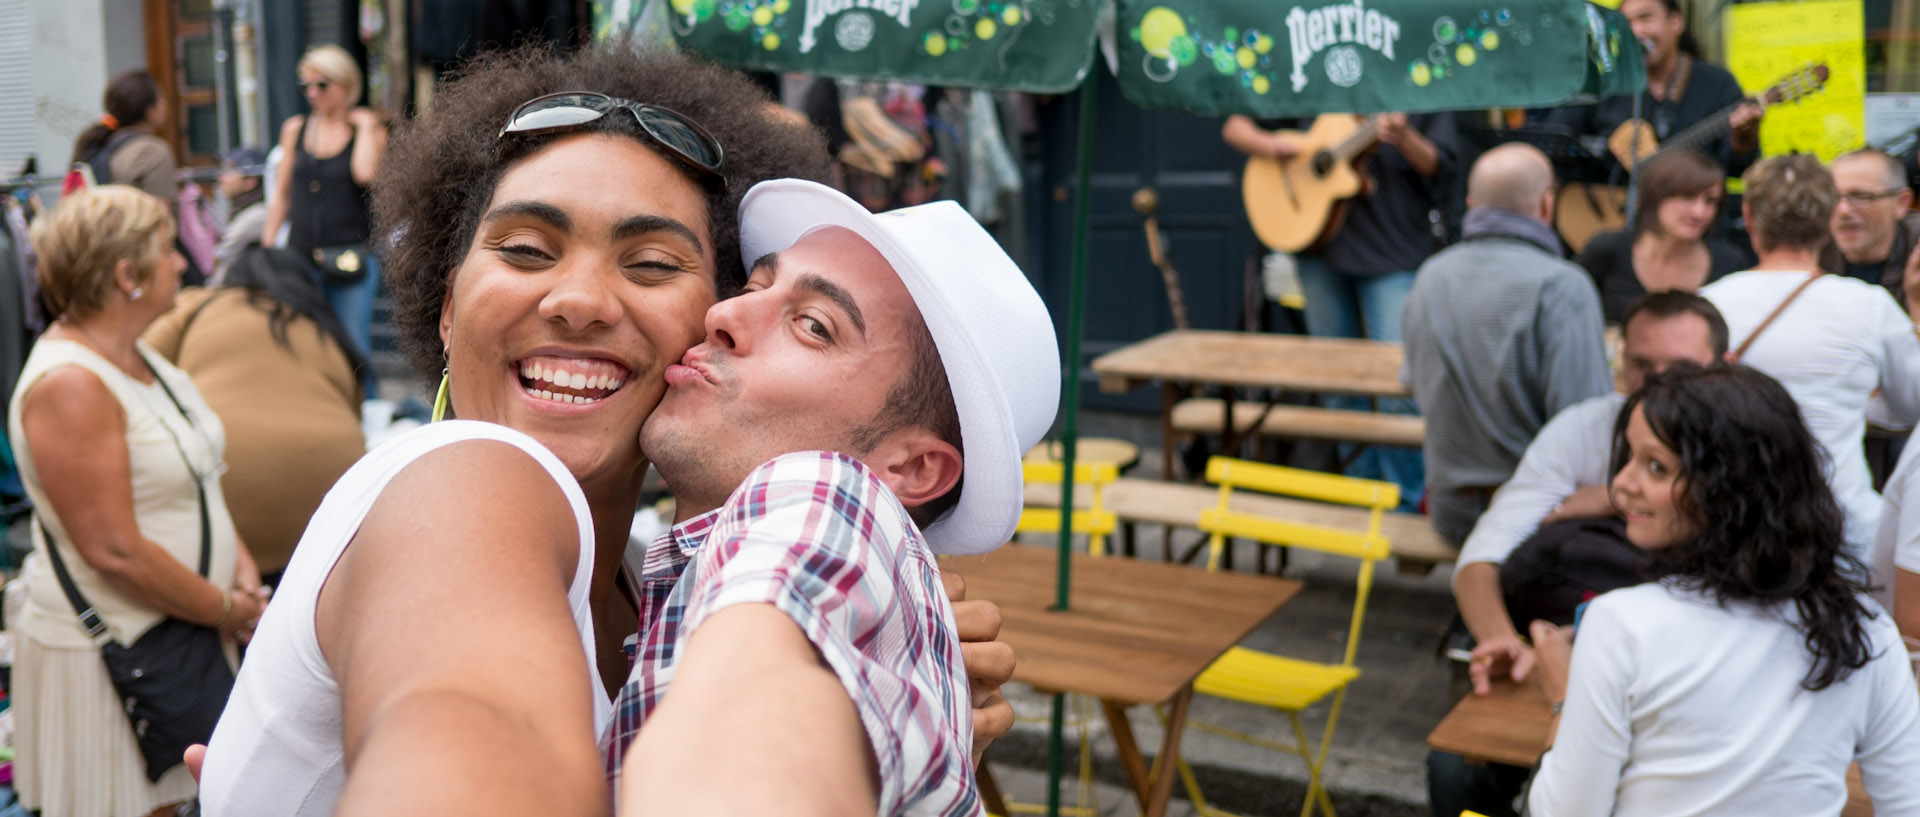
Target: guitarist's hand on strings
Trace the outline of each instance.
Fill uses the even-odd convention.
[[[1299,155],[1302,151],[1302,146],[1298,140],[1293,137],[1274,132],[1268,132],[1266,143],[1266,153],[1272,158],[1284,161]]]
[[[1750,153],[1758,148],[1760,122],[1764,111],[1762,106],[1753,102],[1746,102],[1732,112],[1728,120],[1731,132],[1730,139],[1732,148],[1739,153]]]

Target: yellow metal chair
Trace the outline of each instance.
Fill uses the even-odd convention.
[[[1195,722],[1195,728],[1272,749],[1300,755],[1308,766],[1309,780],[1302,816],[1312,815],[1317,806],[1328,817],[1335,813],[1322,781],[1322,772],[1347,686],[1360,675],[1355,659],[1376,562],[1389,557],[1389,540],[1380,532],[1384,513],[1398,505],[1400,492],[1395,484],[1219,457],[1210,459],[1205,477],[1220,487],[1217,505],[1202,512],[1198,527],[1209,536],[1208,570],[1218,570],[1226,539],[1249,539],[1266,544],[1302,548],[1358,560],[1357,587],[1344,656],[1338,664],[1319,663],[1235,647],[1203,672],[1194,683],[1196,693],[1279,709],[1288,715],[1296,740],[1292,747],[1209,724]],[[1353,531],[1295,523],[1234,511],[1230,500],[1238,489],[1369,508],[1367,530]],[[1332,696],[1326,727],[1316,750],[1310,746],[1299,712]],[[1197,812],[1206,816],[1223,813],[1206,805],[1190,767],[1181,759],[1179,770]]]
[[[1110,462],[1090,463],[1076,463],[1074,470],[1075,486],[1086,486],[1090,497],[1089,508],[1072,510],[1069,520],[1073,534],[1087,536],[1089,553],[1094,556],[1106,556],[1106,542],[1117,527],[1117,517],[1103,506],[1103,490],[1118,478],[1118,467]],[[1078,731],[1080,743],[1078,801],[1076,806],[1063,808],[1061,813],[1076,817],[1091,817],[1097,813],[1093,806],[1091,757],[1089,725],[1094,716],[1092,701],[1082,696],[1069,695],[1069,713],[1075,716],[1066,726]],[[1020,533],[1035,532],[1057,533],[1060,529],[1062,510],[1057,508],[1028,507],[1023,510],[1015,529]],[[1064,476],[1064,466],[1059,462],[1030,457],[1023,462],[1023,478],[1029,482],[1059,484]],[[1045,813],[1044,807],[1007,800],[1007,809],[1013,813]],[[1030,722],[1044,719],[1021,719]]]
[[[1112,463],[1076,463],[1074,470],[1074,483],[1078,494],[1078,486],[1086,486],[1090,496],[1089,508],[1072,510],[1070,524],[1074,534],[1088,536],[1089,554],[1096,556],[1106,556],[1106,543],[1117,528],[1118,518],[1103,505],[1104,489],[1118,478],[1118,468]],[[1060,530],[1062,509],[1056,508],[1028,507],[1023,509],[1016,528],[1016,532],[1056,532]],[[1029,461],[1023,462],[1023,476],[1026,482],[1060,484],[1064,475],[1064,466],[1056,462]]]

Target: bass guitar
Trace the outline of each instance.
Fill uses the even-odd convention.
[[[1762,109],[1807,97],[1822,90],[1829,75],[1828,65],[1819,62],[1796,70],[1760,94],[1740,100],[1703,119],[1663,142],[1656,137],[1652,126],[1643,120],[1631,119],[1618,126],[1607,140],[1608,151],[1623,167],[1635,168],[1667,152],[1682,149],[1696,149],[1730,131],[1732,114],[1744,104],[1758,104]],[[1625,186],[1581,183],[1563,185],[1556,200],[1555,225],[1568,245],[1578,252],[1595,233],[1625,228],[1629,192]]]
[[[1301,152],[1286,160],[1256,155],[1248,160],[1243,175],[1243,202],[1256,235],[1269,248],[1290,252],[1298,252],[1322,245],[1338,231],[1349,199],[1370,185],[1355,163],[1379,141],[1378,118],[1343,114],[1322,114],[1308,131],[1279,131],[1303,146]]]

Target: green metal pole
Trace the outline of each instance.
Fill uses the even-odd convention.
[[[1066,348],[1063,369],[1064,422],[1061,435],[1063,475],[1060,495],[1063,520],[1060,526],[1057,565],[1057,598],[1053,609],[1065,611],[1069,606],[1074,469],[1077,455],[1077,427],[1080,388],[1079,367],[1084,317],[1084,305],[1095,104],[1098,76],[1089,76],[1079,94],[1079,123],[1076,180]],[[1047,816],[1058,817],[1060,810],[1060,788],[1064,756],[1064,695],[1054,694],[1048,750]]]

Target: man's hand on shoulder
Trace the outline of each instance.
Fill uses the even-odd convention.
[[[1566,520],[1600,518],[1612,516],[1616,514],[1607,485],[1588,485],[1578,489],[1555,507],[1542,521],[1542,526]]]
[[[953,606],[956,626],[961,642],[961,657],[969,682],[973,712],[973,737],[972,757],[977,767],[987,746],[1010,731],[1014,718],[1012,707],[1000,694],[1000,687],[1011,679],[1016,661],[1012,647],[997,640],[1001,624],[1001,615],[996,603],[983,600],[966,601],[964,579],[957,573],[943,569],[940,574],[944,589]]]

